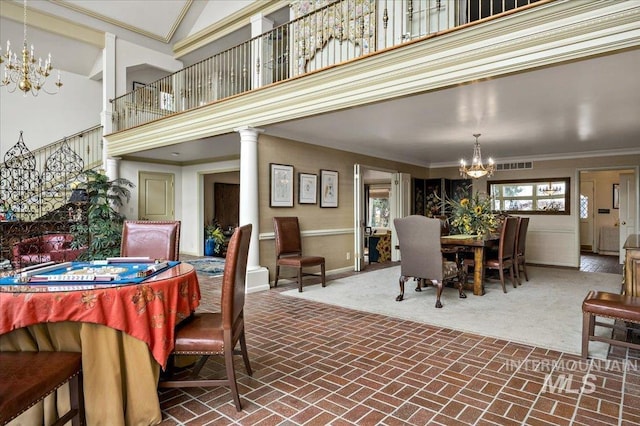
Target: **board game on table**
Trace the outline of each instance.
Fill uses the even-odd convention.
[[[27,286],[42,287],[40,291],[64,291],[136,284],[141,283],[151,277],[180,263],[176,261],[164,261],[160,262],[145,258],[111,258],[106,260],[88,261],[84,262],[78,261],[56,264],[52,262],[21,270],[10,276],[0,278],[0,290],[11,291],[5,286]]]

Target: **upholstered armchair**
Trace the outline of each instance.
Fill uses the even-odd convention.
[[[462,270],[457,262],[444,259],[443,257],[440,239],[441,233],[441,224],[440,219],[426,217],[418,215],[407,216],[409,217],[393,219],[398,238],[401,254],[401,275],[399,281],[400,293],[395,300],[400,301],[404,299],[404,283],[413,276],[418,282],[416,291],[421,291],[423,284],[432,284],[436,289],[436,308],[442,308],[441,297],[445,280],[456,280],[460,298],[466,298],[463,288],[464,277],[460,274]]]

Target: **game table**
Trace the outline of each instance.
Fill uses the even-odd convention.
[[[162,421],[157,391],[160,368],[165,366],[173,347],[175,326],[194,311],[199,304],[200,292],[197,276],[193,266],[183,263],[128,262],[124,258],[110,264],[91,264],[76,262],[60,265],[49,265],[38,270],[29,270],[29,274],[0,278],[0,351],[82,351],[84,395],[87,425],[152,425]],[[58,403],[62,412],[68,402],[68,391],[64,389],[46,400],[43,407],[35,407],[16,419],[26,424],[43,424],[43,412],[53,411]]]

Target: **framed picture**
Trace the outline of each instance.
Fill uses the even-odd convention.
[[[615,209],[619,209],[619,184],[613,184],[613,208]]]
[[[338,172],[330,170],[320,170],[320,207],[324,207],[333,208],[338,207]]]
[[[294,185],[293,167],[294,166],[270,163],[270,207],[293,207]]]
[[[139,88],[144,87],[147,85],[144,83],[133,81],[132,84],[132,90],[134,91]]]
[[[317,204],[317,174],[299,173],[299,193],[298,204]]]

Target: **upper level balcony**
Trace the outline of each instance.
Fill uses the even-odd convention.
[[[497,19],[550,1],[548,0],[326,0],[317,10],[310,10],[311,5],[320,2],[295,2],[291,7],[292,20],[252,39],[112,100],[113,131],[117,132],[207,105],[264,87],[299,78],[303,76],[380,53],[402,45],[423,41],[476,22]]]

